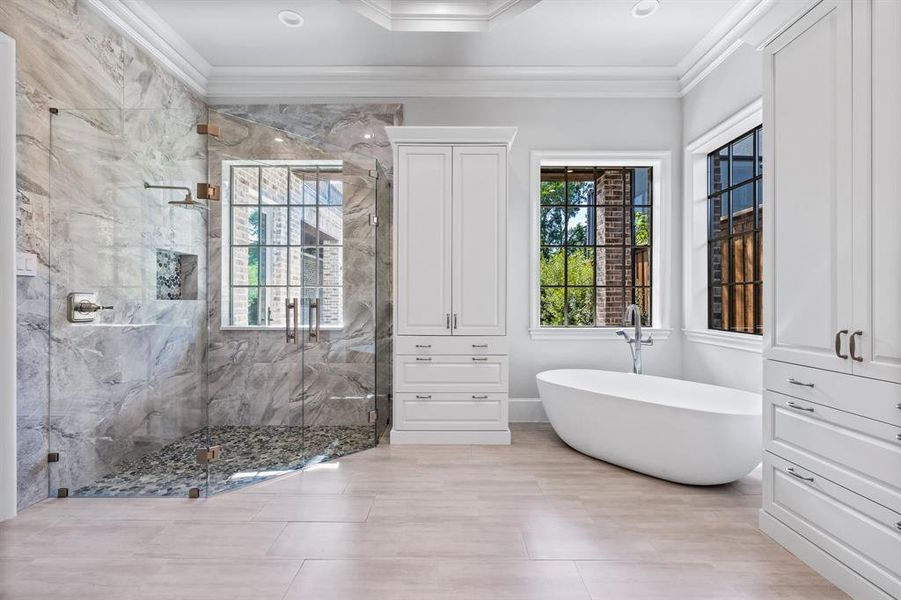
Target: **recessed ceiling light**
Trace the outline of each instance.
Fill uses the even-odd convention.
[[[368,140],[372,138],[374,136],[370,133],[365,133],[363,136],[363,138]]]
[[[658,9],[660,4],[658,0],[640,0],[632,7],[632,16],[636,18],[645,18],[654,14]]]
[[[284,142],[284,139],[280,137],[277,137],[273,139],[275,140],[273,141],[278,142]]]
[[[302,16],[296,12],[291,10],[284,10],[278,13],[278,20],[287,27],[298,28],[304,25],[304,20]]]

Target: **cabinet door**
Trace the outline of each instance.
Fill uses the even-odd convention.
[[[859,138],[855,146],[854,191],[854,330],[862,331],[855,341],[857,353],[863,360],[854,364],[854,373],[901,383],[901,231],[901,78],[901,2],[875,2],[855,4],[855,65],[855,134]]]
[[[765,266],[763,270],[766,293],[765,310],[765,347],[768,358],[847,372],[851,370],[851,360],[838,357],[833,344],[838,331],[851,328],[852,297],[851,248],[851,2],[824,0],[766,48],[764,158],[767,162],[764,195]],[[841,354],[847,354],[848,339],[845,335]]]
[[[452,260],[451,244],[452,210],[451,186],[452,182],[452,150],[450,146],[400,146],[398,150],[396,224],[397,304],[397,335],[450,335]]]
[[[453,240],[453,335],[505,335],[506,324],[506,147],[454,147],[453,152]]]

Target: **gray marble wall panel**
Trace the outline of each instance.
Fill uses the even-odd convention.
[[[210,120],[221,125],[222,135],[210,145],[211,179],[222,179],[222,160],[293,160],[344,159],[345,165],[344,238],[344,328],[339,331],[323,331],[321,341],[311,343],[305,331],[303,349],[285,343],[284,331],[246,330],[222,330],[221,298],[211,298],[211,339],[209,359],[210,419],[211,425],[365,425],[375,401],[377,375],[375,350],[387,347],[381,336],[388,335],[387,373],[382,364],[378,375],[390,383],[390,327],[375,324],[387,312],[390,323],[390,276],[390,258],[376,260],[376,237],[391,239],[390,218],[382,218],[378,233],[369,224],[369,214],[376,214],[378,193],[387,194],[393,156],[383,126],[401,124],[401,105],[260,105],[217,107]],[[210,232],[210,287],[228,293],[222,286],[221,212],[214,206]],[[369,169],[383,168],[380,181],[367,176]],[[376,287],[377,274],[381,274],[388,287]],[[228,194],[228,181],[223,181],[223,198]],[[385,401],[378,408],[388,414]],[[278,136],[286,141],[272,142]]]
[[[38,276],[17,280],[18,346],[17,350],[18,478],[19,506],[24,507],[47,496],[49,472],[47,465],[51,334],[56,335],[56,320],[51,324],[50,305],[58,306],[57,298],[51,298],[50,283],[58,274],[51,271],[51,242],[55,254],[67,247],[51,235],[50,107],[76,109],[170,108],[200,114],[204,107],[185,87],[162,70],[79,0],[3,0],[0,4],[0,30],[14,38],[17,44],[17,243],[19,250],[38,254]],[[71,439],[71,444],[86,449],[72,454],[72,469],[83,463],[87,472],[98,471],[98,455],[103,455],[100,461],[116,461],[117,450],[95,451],[90,442]],[[149,406],[162,400],[144,400],[124,391],[120,402],[128,405],[126,422],[134,422],[141,411],[151,414]],[[111,405],[107,414],[94,413],[95,438],[99,419],[110,436],[123,433]],[[166,148],[145,145],[125,149],[123,156],[134,150],[165,163]],[[52,208],[68,210],[81,199],[76,196],[59,198]],[[202,179],[205,165],[202,155],[194,154],[192,167]],[[160,378],[159,389],[163,389],[185,374]],[[120,269],[117,275],[126,278],[135,276],[139,268]],[[166,239],[179,236],[160,224],[159,231]],[[184,316],[193,331],[197,332],[196,316]],[[151,354],[155,344],[139,342],[139,347]],[[196,371],[189,376],[201,384],[203,373]],[[142,410],[133,410],[142,402],[146,402]],[[202,352],[203,342],[193,352]],[[139,118],[131,122],[139,129]],[[94,118],[99,126],[105,119]],[[157,125],[148,123],[147,132]],[[172,339],[168,334],[158,339]]]

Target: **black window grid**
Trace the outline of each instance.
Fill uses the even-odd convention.
[[[762,150],[762,125],[744,133],[708,154],[708,222],[708,329],[755,335],[763,335],[762,303],[762,209],[763,205],[762,190],[763,163]],[[752,198],[749,210],[753,216],[753,226],[749,229],[735,230],[735,213],[732,206],[733,192],[749,186]],[[734,181],[735,163],[733,152],[734,145],[750,136],[753,150],[750,160],[752,166],[750,176]],[[725,150],[728,169],[728,185],[723,185],[715,179],[714,163]],[[736,278],[735,248],[738,242],[745,257],[740,278]],[[746,315],[748,302],[752,303],[751,320],[743,327],[739,328],[737,316],[740,312]],[[719,246],[720,252],[719,274],[722,280],[717,281],[716,251]],[[716,217],[715,205],[718,200],[720,208],[719,226],[715,223]]]
[[[341,244],[320,244],[320,208],[338,208],[343,210],[343,204],[322,203],[320,186],[324,175],[334,172],[317,166],[267,165],[250,163],[230,165],[229,176],[230,185],[229,212],[229,253],[228,270],[229,292],[229,324],[235,324],[235,307],[234,289],[257,289],[257,308],[256,323],[247,323],[252,327],[269,327],[273,321],[268,314],[263,314],[266,296],[270,290],[300,290],[301,302],[319,296],[319,291],[328,289],[341,290],[342,285],[324,285],[318,272],[316,284],[306,285],[303,268],[304,251],[315,250],[317,266],[321,260],[321,249],[343,250],[343,239]],[[258,210],[260,224],[256,243],[234,244],[234,208],[254,208]],[[259,264],[256,284],[239,284],[234,282],[234,250],[240,248],[257,249]],[[291,210],[300,210],[313,208],[315,216],[314,228],[317,238],[315,244],[305,243],[293,244],[292,239]],[[287,188],[284,203],[263,202],[263,169],[284,169],[286,173]],[[285,243],[278,244],[263,243],[265,227],[265,208],[285,209],[287,215],[286,222]],[[286,283],[267,283],[264,260],[266,248],[284,248],[286,252]],[[256,202],[235,202],[235,172],[239,169],[254,169],[257,175]],[[308,182],[305,176],[302,181],[299,193],[302,202],[294,202],[295,186],[292,170],[312,175],[315,183],[314,203],[305,202],[303,185]],[[291,283],[292,261],[291,250],[299,250],[301,267],[298,284]],[[326,193],[330,199],[332,191],[330,184]],[[315,296],[305,295],[304,290],[311,291]]]
[[[624,307],[630,303],[638,303],[642,309],[644,326],[652,326],[653,300],[652,290],[653,258],[653,169],[649,167],[592,167],[592,202],[574,204],[570,202],[570,174],[577,169],[584,174],[586,167],[562,167],[564,182],[563,203],[547,203],[540,197],[539,214],[546,208],[563,210],[564,224],[561,244],[540,244],[540,253],[548,249],[563,251],[563,285],[539,285],[539,296],[543,290],[563,290],[564,327],[611,327],[622,323],[597,323],[597,290],[614,289],[622,290]],[[600,244],[596,243],[574,244],[569,243],[569,209],[586,209],[588,213],[586,240],[597,240],[597,209],[621,206],[624,216],[621,234],[622,242],[618,244]],[[598,283],[598,252],[602,249],[621,249],[622,284],[610,285]],[[591,297],[593,320],[591,325],[570,325],[569,320],[569,291],[582,289],[593,290]],[[592,248],[592,284],[569,284],[569,251]],[[606,171],[620,171],[623,201],[618,203],[599,202],[597,184],[600,174]],[[637,168],[647,169],[647,191],[643,202],[633,203],[634,189],[628,198],[625,192],[627,172],[633,185]],[[647,215],[648,245],[635,245],[635,209],[643,209]],[[640,253],[646,253],[648,266],[644,285],[637,284],[636,270],[636,255]],[[629,268],[632,285],[627,285],[626,272]],[[539,241],[542,241],[541,223],[539,223]],[[646,297],[644,303],[639,300],[638,295]],[[553,168],[556,172],[561,168]]]

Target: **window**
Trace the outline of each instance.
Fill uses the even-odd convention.
[[[707,155],[708,253],[708,325],[709,329],[761,335],[762,330],[761,292],[762,272],[761,268],[762,248],[762,127],[758,126]]]
[[[301,298],[300,316],[306,317],[306,307],[311,299],[319,299],[322,327],[340,327],[343,322],[343,188],[340,163],[305,165],[268,163],[264,165],[225,164],[222,171],[228,176],[227,218],[223,220],[223,249],[228,253],[225,260],[228,305],[223,312],[224,325],[240,327],[285,327],[285,301],[289,298]]]
[[[640,305],[645,326],[651,326],[653,170],[650,166],[542,166],[540,170],[539,193],[539,241],[538,278],[539,282],[538,323],[540,327],[585,328],[619,326],[623,324],[625,308],[632,303]]]

